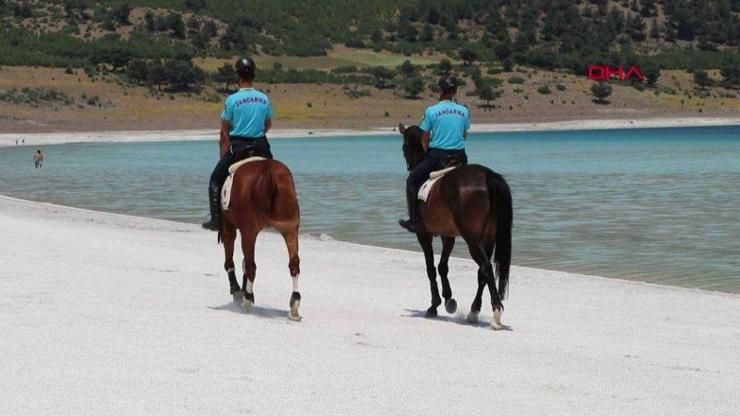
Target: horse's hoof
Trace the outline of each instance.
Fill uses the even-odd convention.
[[[495,330],[499,330],[504,329],[504,325],[501,322],[501,315],[502,313],[500,309],[498,309],[494,311],[494,316],[490,323],[491,328]]]
[[[448,314],[454,314],[457,310],[457,303],[455,299],[451,298],[445,302],[445,308]]]
[[[477,323],[478,321],[478,312],[470,311],[468,315],[467,316],[467,321],[471,323]]]
[[[291,321],[299,321],[303,319],[300,315],[298,310],[300,306],[300,300],[296,300],[291,302],[290,310],[288,316]]]
[[[242,303],[243,299],[243,293],[240,291],[236,291],[238,292],[233,292],[231,293],[235,304],[239,305]]]
[[[248,298],[245,297],[243,301],[242,299],[242,310],[244,310],[244,312],[248,313],[252,312],[252,307],[254,304],[254,300],[252,300]]]
[[[438,313],[436,307],[430,307],[426,312],[426,317],[430,318],[437,317],[438,315]]]
[[[290,303],[289,319],[293,321],[300,321],[302,318],[299,313],[299,309],[300,305],[301,297],[299,292],[293,292],[291,296]]]
[[[302,316],[300,316],[296,306],[296,308],[295,310],[291,309],[288,316],[289,320],[298,322],[302,320]],[[298,304],[300,303],[299,301]]]

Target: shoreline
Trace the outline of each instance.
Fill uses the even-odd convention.
[[[263,233],[258,240],[255,291],[257,302],[249,315],[232,303],[223,267],[223,252],[212,234],[191,224],[85,210],[0,196],[0,326],[4,338],[13,342],[0,343],[0,365],[7,371],[0,388],[7,393],[2,408],[13,414],[85,414],[94,413],[227,414],[246,409],[255,414],[429,414],[444,408],[455,414],[473,413],[483,408],[497,408],[502,415],[539,414],[659,415],[708,413],[733,416],[740,402],[733,389],[740,378],[740,362],[732,358],[740,346],[740,297],[729,294],[513,266],[503,320],[511,330],[492,332],[487,323],[492,314],[486,294],[479,324],[470,324],[464,319],[475,290],[476,265],[468,259],[450,258],[452,291],[459,304],[457,313],[423,318],[430,297],[422,253],[301,237],[301,323],[287,321],[287,309],[291,287],[284,244],[279,235]]]
[[[95,216],[116,218],[122,221],[141,222],[147,221],[160,222],[174,226],[193,227],[200,231],[198,224],[158,218],[142,216],[91,209],[40,201],[36,201],[9,196],[4,194],[0,194],[0,206],[3,200],[19,204],[37,205],[53,211],[64,210]],[[548,269],[526,266],[519,266],[512,263],[512,267],[545,273],[563,274],[582,278],[595,279],[600,279],[623,282],[627,284],[633,284],[653,286],[660,288],[669,288],[716,295],[726,295],[740,300],[740,293],[728,292],[724,291],[650,282],[635,279],[619,278],[587,274],[562,270]],[[320,242],[331,242],[343,245],[354,246],[359,249],[376,249],[402,253],[412,253],[417,256],[423,254],[419,251],[386,246],[366,244],[337,239],[327,234],[328,238],[321,237],[326,234],[317,235],[302,232],[298,234],[301,239]],[[452,256],[449,258],[473,262],[468,256]],[[278,236],[272,229],[266,229],[263,233]],[[439,258],[439,253],[435,253],[435,258]],[[238,255],[238,248],[235,256]]]
[[[732,126],[740,125],[740,117],[662,117],[647,119],[590,119],[549,122],[484,124],[471,124],[470,133],[488,133],[599,130],[652,128]],[[117,131],[81,132],[27,133],[0,133],[0,146],[15,146],[15,140],[19,139],[18,145],[23,145],[20,140],[25,138],[27,146],[75,143],[130,143],[172,141],[198,141],[218,138],[218,131],[214,129],[194,129],[190,130],[127,130]],[[386,128],[350,129],[322,129],[298,128],[274,129],[269,133],[270,139],[293,138],[325,138],[343,136],[355,137],[389,135],[398,134],[395,126]]]

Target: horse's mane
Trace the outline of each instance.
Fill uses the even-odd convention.
[[[405,136],[409,145],[416,149],[420,148],[422,147],[421,140],[423,132],[418,126],[415,125],[407,127],[405,132]]]

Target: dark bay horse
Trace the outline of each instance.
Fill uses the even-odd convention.
[[[223,213],[222,226],[222,236],[225,252],[225,261],[224,266],[228,274],[231,293],[237,303],[241,301],[242,306],[248,313],[254,303],[254,293],[253,286],[256,274],[255,253],[255,246],[258,233],[265,228],[272,227],[282,235],[287,245],[289,261],[289,271],[292,278],[293,288],[289,304],[289,319],[300,320],[299,309],[301,297],[298,288],[299,267],[298,244],[298,232],[300,221],[298,201],[291,172],[283,163],[275,160],[261,160],[245,164],[236,171],[233,178],[229,208]],[[243,257],[243,286],[240,287],[235,274],[233,256],[237,229],[241,236],[241,242]],[[222,140],[221,155],[228,149],[228,141],[225,147]]]
[[[441,303],[436,280],[436,271],[440,274],[447,313],[454,313],[457,308],[448,280],[448,260],[454,246],[456,237],[460,236],[465,240],[471,256],[478,266],[478,289],[467,318],[471,322],[477,322],[481,307],[483,290],[488,285],[494,316],[490,326],[494,329],[501,329],[502,302],[507,290],[511,257],[511,232],[513,219],[512,198],[509,187],[502,176],[483,166],[477,165],[465,165],[452,170],[436,182],[430,192],[426,202],[419,205],[419,224],[417,238],[425,254],[426,267],[431,289],[432,304],[427,311],[427,316],[437,316],[437,308]],[[423,160],[425,153],[421,143],[422,131],[418,126],[405,127],[402,123],[398,128],[404,139],[402,150],[410,171]],[[434,236],[441,236],[443,245],[440,263],[435,271],[432,242]],[[491,261],[492,256],[495,264],[495,273]],[[498,277],[498,291],[495,285]]]

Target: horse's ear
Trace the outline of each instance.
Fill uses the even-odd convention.
[[[407,130],[406,126],[405,126],[401,123],[400,122],[398,127],[399,131],[402,135],[405,134],[406,130]]]

